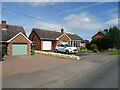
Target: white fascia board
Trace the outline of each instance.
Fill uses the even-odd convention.
[[[57,38],[56,39],[56,40],[60,40],[58,39],[64,35],[66,35],[70,40],[71,42],[71,39],[68,35],[64,33],[65,34],[63,34]]]
[[[5,42],[10,42],[11,41],[21,34],[23,36],[31,43],[33,42],[31,41],[21,32],[19,33],[15,36],[9,40]]]

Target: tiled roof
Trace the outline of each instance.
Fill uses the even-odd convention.
[[[2,33],[2,41],[6,41],[12,38],[16,35],[21,32],[26,36],[26,34],[22,26],[17,26],[11,25],[7,25],[7,29],[5,30],[0,30],[0,33]]]
[[[75,34],[66,33],[71,39],[72,40],[84,40],[82,38]]]
[[[62,35],[62,33],[57,31],[52,31],[48,30],[40,29],[33,28],[33,31],[38,35],[40,39],[44,39],[48,40],[46,39],[51,40],[57,40],[55,39]],[[71,40],[84,40],[82,38],[75,34],[68,33],[64,33],[67,34],[70,39],[71,37]]]

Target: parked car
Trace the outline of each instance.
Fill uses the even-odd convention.
[[[56,52],[63,52],[68,54],[71,53],[77,53],[78,52],[77,48],[67,44],[63,45],[64,44],[58,44],[56,47]]]

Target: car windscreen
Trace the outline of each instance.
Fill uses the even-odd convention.
[[[72,47],[72,45],[66,44],[64,45],[67,47]]]

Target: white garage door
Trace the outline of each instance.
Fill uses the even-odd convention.
[[[51,50],[52,44],[52,42],[50,41],[43,41],[42,48],[43,46],[43,50]]]

